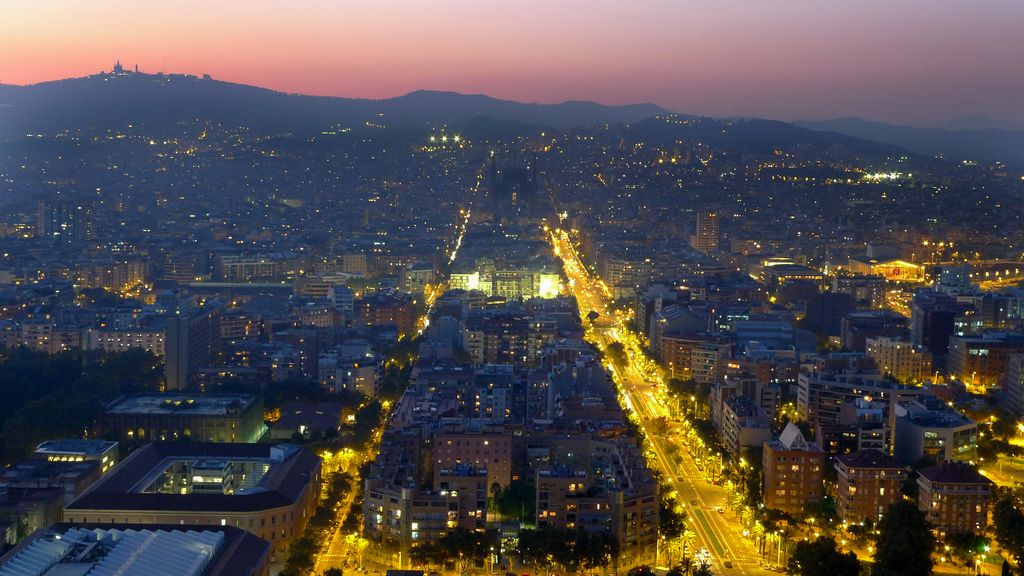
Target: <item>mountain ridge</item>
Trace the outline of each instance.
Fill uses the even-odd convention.
[[[849,116],[826,120],[793,120],[791,124],[813,130],[838,133],[897,146],[923,155],[944,157],[953,160],[970,160],[999,161],[1024,165],[1024,130],[991,127],[985,128],[919,128],[869,120],[854,116]],[[964,125],[963,121],[954,120],[945,125]]]
[[[136,73],[102,74],[26,85],[0,85],[0,140],[8,140],[29,133],[42,133],[71,128],[100,127],[149,122],[171,124],[196,118],[206,118],[248,126],[261,131],[311,134],[333,127],[363,128],[369,124],[392,126],[454,123],[481,116],[532,125],[562,128],[609,123],[625,123],[669,112],[651,103],[608,105],[587,101],[568,101],[554,104],[526,103],[500,99],[482,94],[465,94],[449,91],[418,90],[391,98],[369,99],[291,94],[261,87],[215,80],[208,77]]]

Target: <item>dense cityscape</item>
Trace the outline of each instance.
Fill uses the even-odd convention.
[[[1024,573],[1024,162],[1008,128],[929,129],[919,144],[797,122],[685,115],[652,105],[532,104],[428,90],[382,100],[303,96],[222,81],[207,74],[167,73],[116,61],[84,76],[0,89],[0,575],[562,576],[572,574],[647,576],[767,575],[904,576]]]

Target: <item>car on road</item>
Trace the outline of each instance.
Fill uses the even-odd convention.
[[[716,509],[717,512],[721,514],[724,514],[724,510],[722,506],[717,506]]]
[[[724,561],[723,565],[726,569],[730,569],[733,568],[733,565],[731,561],[725,560],[727,561]]]

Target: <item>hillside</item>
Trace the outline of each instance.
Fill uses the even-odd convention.
[[[263,133],[309,134],[332,128],[363,128],[369,123],[391,127],[429,124],[450,124],[482,117],[513,123],[560,128],[597,124],[630,122],[665,112],[653,104],[612,106],[576,101],[553,104],[533,104],[501,100],[482,95],[467,95],[450,92],[417,91],[400,97],[378,100],[310,96],[282,93],[256,87],[182,75],[126,74],[120,75],[98,74],[93,76],[22,86],[0,85],[0,140],[7,140],[31,133],[45,133],[74,128],[115,128],[134,123],[145,124],[154,130],[171,129],[179,122],[200,119],[241,126]]]

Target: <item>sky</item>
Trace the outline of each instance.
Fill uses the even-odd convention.
[[[207,73],[218,79],[305,94],[378,98],[396,96],[418,89],[448,90],[532,102],[590,100],[611,104],[653,102],[676,112],[714,116],[755,116],[788,120],[853,116],[923,127],[974,114],[1024,123],[1024,0],[316,0],[89,0],[2,0],[0,7],[0,83],[27,84],[111,70],[114,61],[149,72]]]

